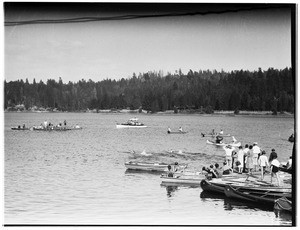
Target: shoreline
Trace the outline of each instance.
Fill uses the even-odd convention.
[[[235,114],[234,111],[214,111],[214,113],[210,113],[210,114],[193,111],[178,111],[180,112],[176,113],[175,114],[173,110],[161,112],[152,113],[144,110],[141,113],[137,110],[100,110],[96,111],[92,110],[84,111],[26,111],[6,111],[5,109],[4,113],[90,113],[111,114],[131,114],[152,115],[167,115],[178,116],[185,115],[210,116],[230,116],[234,117],[245,116],[259,116],[259,117],[263,116],[282,117],[294,117],[295,115],[296,114],[285,112],[281,113],[277,113],[277,115],[273,115],[271,111],[240,111],[239,114]]]

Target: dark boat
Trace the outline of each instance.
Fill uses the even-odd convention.
[[[225,134],[213,133],[215,134],[208,133],[210,134],[201,133],[202,137],[213,137],[218,136],[225,137],[229,137],[232,135],[230,134]]]
[[[274,209],[278,210],[287,211],[291,212],[292,210],[292,203],[289,199],[284,196],[275,200]]]
[[[275,200],[276,200],[284,196],[291,198],[291,193],[280,193],[269,191],[257,191],[245,190],[242,188],[234,188],[230,185],[226,185],[224,189],[224,192],[227,197],[242,200],[249,201],[257,203],[261,203],[274,205]]]
[[[166,133],[171,134],[186,134],[188,132],[182,131],[181,133],[180,131],[174,132],[176,131],[172,132],[174,131],[169,132],[169,131]]]
[[[29,128],[25,127],[26,128],[22,127],[13,127],[10,129],[15,130],[29,130]]]
[[[291,192],[291,188],[279,187],[270,186],[267,184],[264,185],[263,183],[252,181],[254,182],[246,182],[231,180],[223,180],[213,181],[215,180],[209,181],[205,179],[200,182],[200,185],[203,190],[204,191],[208,191],[216,193],[220,193],[224,194],[225,193],[224,188],[229,185],[237,190],[238,187],[239,191],[244,191],[253,193],[258,194],[263,194],[267,192],[269,192],[273,194],[280,194],[277,198],[281,197],[284,193],[290,194]]]

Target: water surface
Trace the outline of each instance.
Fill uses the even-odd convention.
[[[222,163],[224,156],[223,149],[206,144],[206,138],[201,137],[201,132],[223,129],[225,133],[233,134],[243,144],[257,142],[261,148],[266,150],[268,157],[272,148],[276,149],[280,161],[287,161],[292,151],[292,144],[286,140],[293,133],[294,119],[269,116],[265,117],[231,116],[169,115],[138,115],[140,121],[149,126],[144,129],[116,129],[115,123],[125,121],[133,116],[129,114],[62,113],[5,113],[4,147],[5,157],[5,208],[5,224],[84,224],[115,225],[119,224],[170,225],[291,225],[292,215],[285,213],[278,213],[248,204],[239,203],[223,197],[204,195],[200,187],[162,186],[158,174],[126,171],[124,162],[129,160],[158,161],[187,163],[190,170],[198,170],[213,163]],[[25,123],[29,126],[38,125],[46,119],[55,124],[67,120],[69,125],[80,125],[84,129],[64,132],[14,131],[9,128]],[[175,130],[182,126],[188,133],[184,135],[168,135],[166,131],[168,126]],[[170,150],[181,150],[182,154],[169,154]],[[143,150],[152,156],[140,156]],[[225,137],[224,141],[230,142],[231,138]]]

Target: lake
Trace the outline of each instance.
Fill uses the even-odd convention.
[[[145,225],[292,225],[292,216],[288,213],[279,213],[249,204],[240,203],[226,198],[203,193],[201,187],[162,186],[159,174],[127,171],[124,165],[127,160],[157,161],[187,163],[190,170],[197,170],[216,162],[221,164],[224,158],[224,152],[222,148],[206,144],[207,138],[201,137],[201,132],[219,131],[221,129],[231,134],[244,145],[255,142],[269,154],[274,147],[281,161],[286,162],[291,155],[293,145],[286,140],[294,131],[294,118],[288,117],[260,116],[182,115],[178,114],[170,115],[74,113],[16,113],[4,113],[4,202],[4,218],[5,224],[50,224]],[[10,130],[14,126],[26,124],[28,126],[39,125],[46,119],[54,124],[67,120],[68,125],[80,125],[83,129],[63,132],[23,131]],[[116,129],[116,122],[124,122],[134,116],[149,127],[140,129]],[[167,127],[177,130],[180,126],[189,133],[182,135],[167,135]],[[170,150],[182,151],[182,154],[171,154]],[[139,155],[143,150],[152,155],[148,156]],[[231,141],[232,137],[225,137],[224,142]]]

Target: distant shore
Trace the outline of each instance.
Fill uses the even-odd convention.
[[[233,111],[223,111],[223,110],[211,112],[210,114],[197,111],[185,110],[181,110],[177,112],[179,113],[174,113],[174,110],[169,110],[161,112],[162,111],[153,113],[145,110],[135,110],[123,109],[119,110],[113,109],[108,109],[106,110],[95,110],[73,111],[61,111],[57,110],[53,111],[46,111],[48,110],[42,111],[23,110],[21,111],[9,111],[5,110],[6,113],[67,113],[95,113],[116,114],[151,114],[156,115],[154,114],[161,115],[191,115],[212,116],[264,116],[268,115],[267,116],[290,117],[294,117],[294,113],[284,112],[279,112],[275,116],[272,111],[239,111],[238,114]]]

